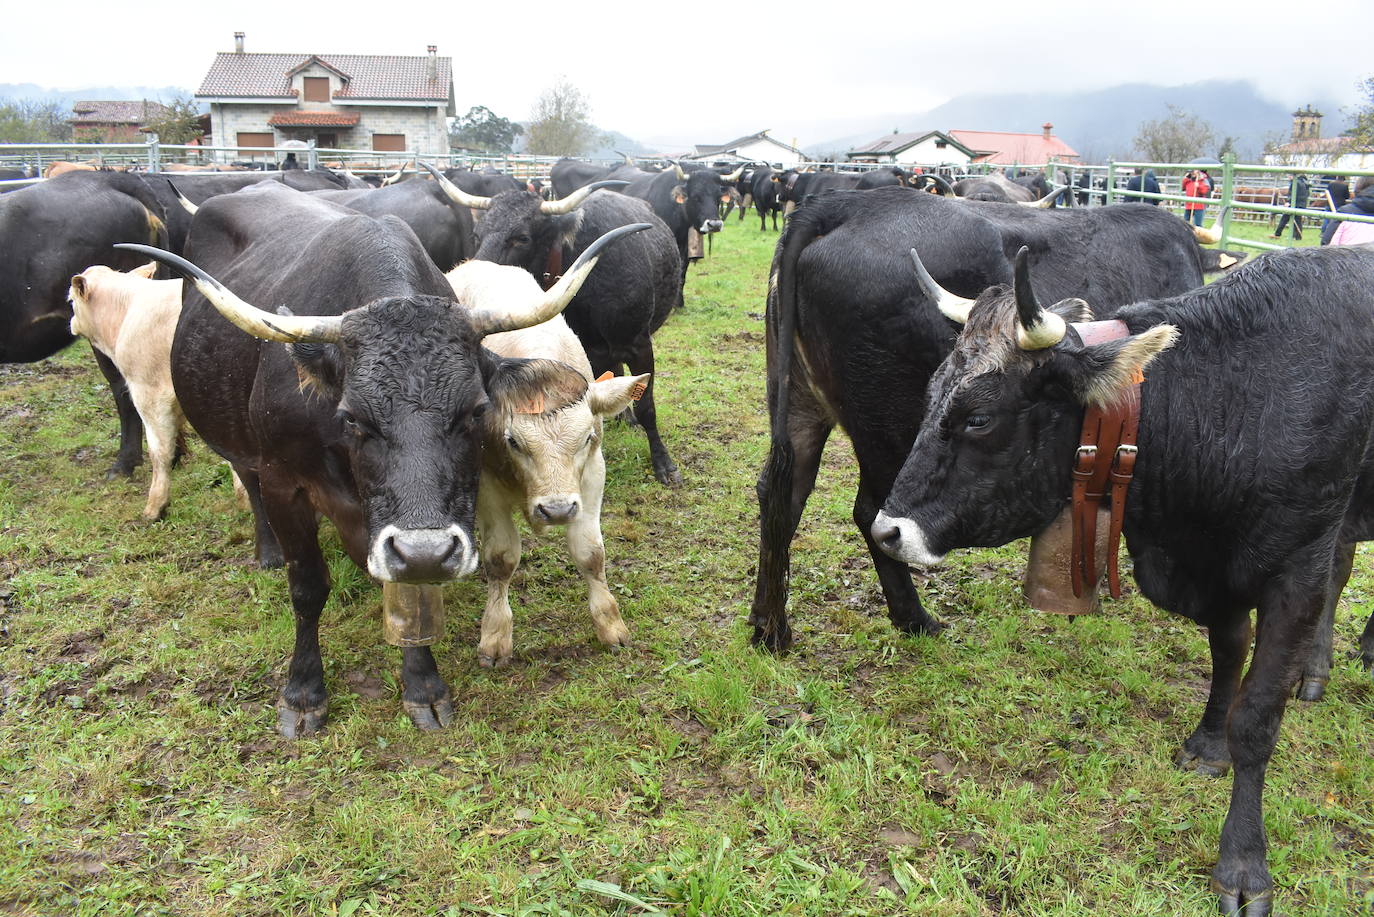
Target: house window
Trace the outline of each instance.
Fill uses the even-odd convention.
[[[946,141],[936,140],[935,143],[935,147],[938,149],[945,149],[948,145]]]
[[[274,135],[270,132],[263,133],[253,132],[237,132],[237,147],[274,147]]]
[[[331,149],[338,149],[338,135],[335,133],[329,133],[319,132],[316,136],[316,145],[318,148]]]
[[[330,81],[328,77],[303,77],[304,87],[303,100],[307,102],[330,102]]]
[[[406,151],[405,134],[372,134],[372,147],[374,151]]]

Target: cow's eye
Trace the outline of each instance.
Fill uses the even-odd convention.
[[[338,413],[339,419],[345,431],[351,435],[361,438],[365,438],[369,436],[370,432],[366,426],[359,422],[357,418],[349,411],[341,409]]]
[[[989,423],[991,418],[986,414],[970,414],[965,421],[965,428],[971,430],[978,430],[986,427]]]
[[[518,441],[509,431],[505,435],[505,439],[508,446],[515,452],[521,452],[522,450]]]
[[[509,240],[512,245],[519,245],[521,246],[530,244],[530,237],[525,234],[518,234],[511,237]]]

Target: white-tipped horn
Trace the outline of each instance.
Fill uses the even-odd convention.
[[[429,163],[420,163],[433,177],[450,199],[459,205],[473,209],[485,210],[490,208],[493,198],[473,195],[464,191]]]
[[[557,283],[541,298],[521,309],[513,310],[476,303],[469,304],[471,309],[470,322],[480,334],[486,335],[529,327],[545,322],[561,312],[577,293],[591,272],[604,248],[625,236],[651,228],[651,223],[636,223],[620,227],[604,234],[585,250]]]
[[[1034,293],[1030,279],[1028,247],[1022,246],[1015,259],[1013,283],[1018,319],[1018,344],[1022,350],[1039,350],[1048,348],[1060,342],[1067,332],[1067,324],[1061,316],[1042,307]]]
[[[225,318],[244,331],[260,339],[289,343],[318,342],[336,342],[340,339],[342,316],[283,316],[269,313],[240,299],[218,281],[199,267],[175,254],[151,246],[129,243],[118,243],[115,248],[139,252],[171,266],[186,274],[205,297]]]
[[[398,183],[403,179],[406,168],[406,164],[403,163],[394,174],[383,179],[382,185],[387,186]],[[413,168],[414,163],[410,164]]]
[[[603,188],[624,187],[631,183],[623,180],[602,180],[578,189],[567,197],[556,201],[545,201],[540,204],[540,212],[547,215],[559,215],[568,213],[580,206],[592,193]]]
[[[1041,209],[1050,209],[1057,200],[1069,186],[1061,186],[1051,191],[1048,195],[1036,201],[1026,202],[1018,202],[1025,206]]]
[[[928,272],[914,247],[910,253],[916,272],[919,285],[928,297],[935,301],[940,312],[952,320],[962,325],[966,323],[975,300],[963,298],[941,287]]]
[[[188,213],[194,216],[198,210],[198,206],[194,204],[184,196],[170,179],[167,179],[168,184],[171,188],[179,203]]]
[[[1223,223],[1226,218],[1228,208],[1223,208],[1211,228],[1195,227],[1193,229],[1196,240],[1202,244],[1216,244],[1221,241],[1223,233]]]

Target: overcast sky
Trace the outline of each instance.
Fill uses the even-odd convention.
[[[1369,0],[1316,0],[1307,4],[1256,0],[1234,9],[1171,1],[1119,6],[1115,20],[1102,4],[1085,13],[1049,14],[1050,5],[989,0],[965,5],[893,4],[689,4],[654,2],[364,4],[331,6],[311,3],[197,4],[152,8],[69,0],[53,10],[9,19],[0,36],[0,83],[32,83],[57,90],[94,86],[198,86],[216,52],[233,50],[232,32],[246,31],[246,51],[422,54],[431,42],[454,61],[458,114],[479,103],[515,120],[527,119],[540,92],[563,74],[589,97],[597,125],[644,141],[682,144],[720,142],[767,127],[783,142],[816,143],[869,126],[877,116],[922,111],[964,92],[1092,89],[1133,81],[1176,86],[1207,79],[1250,79],[1268,98],[1294,105],[1322,97],[1353,105],[1357,80],[1374,74],[1367,38],[1373,16]],[[1035,131],[1034,123],[1005,129]]]

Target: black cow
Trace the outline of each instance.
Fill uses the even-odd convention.
[[[613,167],[603,164],[591,163],[573,159],[563,158],[554,163],[550,171],[550,181],[557,199],[566,198],[578,189],[595,182],[607,179]]]
[[[525,190],[525,184],[514,178],[493,168],[488,167],[479,172],[468,169],[448,169],[444,174],[450,181],[471,195],[492,196],[509,190]]]
[[[486,210],[477,227],[477,259],[523,267],[540,280],[556,273],[600,235],[623,225],[649,222],[654,228],[618,245],[604,256],[601,267],[566,309],[563,316],[586,350],[595,376],[610,371],[618,376],[626,365],[632,375],[654,372],[653,334],[683,298],[680,267],[672,234],[643,201],[599,189],[593,184],[558,202],[546,202],[529,192],[508,192],[492,198],[476,198],[450,186],[447,191],[465,206]],[[663,442],[657,427],[654,394],[656,376],[651,376],[645,393],[633,406],[633,414],[647,434],[655,477],[662,483],[673,486],[681,482],[681,474]]]
[[[1004,203],[1023,202],[1034,202],[1042,197],[1024,184],[1010,180],[1001,175],[992,174],[983,176],[970,176],[953,183],[953,192],[956,196],[967,199]]]
[[[910,173],[898,166],[889,166],[871,170],[862,174],[855,185],[857,190],[869,190],[880,187],[897,186],[908,186],[911,177]]]
[[[1178,756],[1179,766],[1214,776],[1236,768],[1213,881],[1224,914],[1268,915],[1273,902],[1260,797],[1284,708],[1320,627],[1349,576],[1356,542],[1374,538],[1374,250],[1299,250],[1264,256],[1206,288],[1106,311],[1126,324],[1130,337],[1088,346],[1064,322],[1082,321],[1088,308],[1081,300],[1060,300],[1045,311],[1032,287],[1026,256],[1018,258],[1014,289],[1000,287],[979,297],[955,351],[932,379],[925,422],[870,534],[901,563],[932,564],[955,547],[1000,545],[1043,529],[1061,512],[1071,492],[1071,474],[1085,407],[1120,399],[1138,372],[1150,364],[1140,395],[1138,453],[1125,507],[1124,534],[1140,590],[1153,603],[1208,628],[1214,675],[1203,717]],[[1366,664],[1374,660],[1374,624],[1360,641]],[[1254,660],[1240,679],[1254,637]]]
[[[72,276],[94,265],[104,265],[125,272],[148,262],[138,256],[111,248],[117,242],[151,242],[165,247],[168,243],[167,217],[162,204],[138,176],[117,172],[75,171],[0,197],[0,317],[0,362],[35,362],[56,353],[73,341],[69,326],[72,314],[67,295]],[[110,358],[95,350],[96,361],[111,387],[120,420],[120,449],[108,475],[129,475],[141,460],[143,428],[124,380]]]
[[[373,190],[313,192],[316,196],[378,218],[390,214],[399,218],[409,225],[440,270],[446,272],[473,255],[475,251],[474,223],[471,210],[453,202],[436,182],[411,180]]]
[[[676,164],[660,173],[648,173],[635,169],[639,174],[631,177],[630,167],[622,167],[610,173],[612,179],[628,178],[629,184],[623,188],[623,194],[646,201],[654,212],[668,227],[677,243],[684,282],[689,258],[689,233],[694,231],[704,236],[720,230],[723,224],[719,216],[719,202],[725,194],[726,187],[738,178],[737,174],[723,176],[709,168],[699,168],[688,171]]]
[[[906,406],[924,404],[928,379],[952,346],[957,325],[940,315],[931,299],[905,281],[910,249],[916,248],[938,281],[968,298],[992,285],[1010,281],[1009,256],[1028,244],[1048,295],[1085,297],[1114,306],[1191,289],[1202,282],[1196,243],[1183,221],[1148,207],[1045,211],[1017,206],[961,201],[895,188],[814,196],[787,223],[774,256],[767,311],[768,385],[772,448],[758,483],[761,520],[760,557],[751,619],[754,641],[779,651],[792,642],[786,611],[790,541],[814,483],[824,443],[837,423],[849,434],[861,469],[853,516],[872,554],[894,626],[908,632],[935,632],[940,625],[924,612],[907,569],[879,549],[868,531],[920,426],[920,414]],[[795,340],[801,359],[784,343]]]
[[[383,583],[433,584],[471,573],[477,565],[473,528],[480,449],[480,422],[491,391],[559,384],[571,369],[555,363],[501,359],[480,347],[483,335],[532,325],[559,313],[585,275],[579,263],[545,299],[532,303],[453,302],[452,289],[406,225],[392,216],[380,220],[272,183],[211,199],[198,214],[187,260],[142,245],[136,250],[174,265],[189,277],[170,359],[174,386],[184,414],[208,445],[230,462],[248,490],[257,520],[260,552],[279,547],[287,563],[297,640],[278,706],[278,730],[288,738],[309,734],[322,727],[328,707],[318,640],[318,619],[329,592],[329,574],[316,537],[320,513],[333,521],[351,558]],[[436,728],[452,720],[452,701],[427,645],[403,649],[403,697],[408,715],[420,728]],[[268,313],[239,298],[225,283],[255,302],[290,305]]]
[[[778,230],[777,219],[782,209],[781,192],[781,174],[766,166],[754,169],[750,191],[755,209],[760,218],[760,231],[766,231],[766,217],[771,213],[774,231]],[[743,209],[740,217],[743,219]]]

